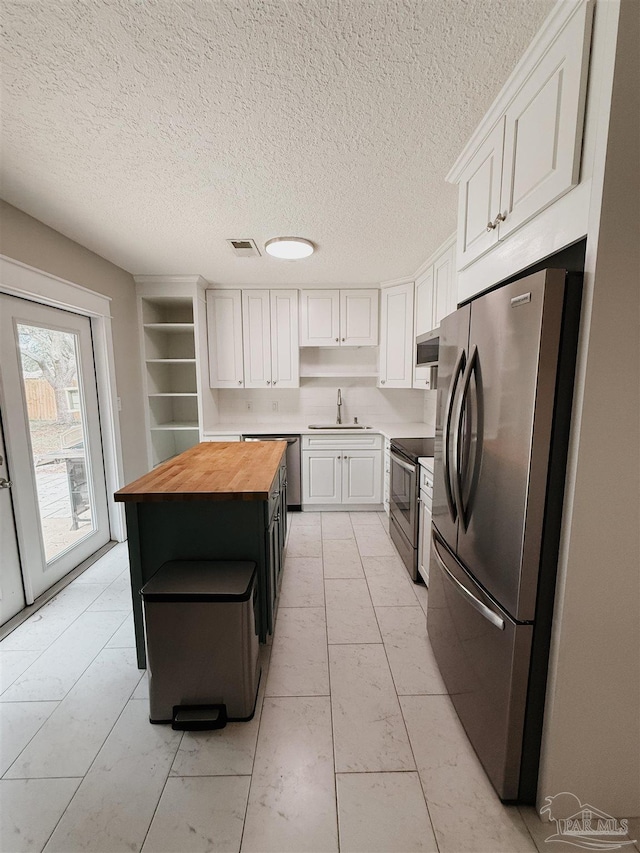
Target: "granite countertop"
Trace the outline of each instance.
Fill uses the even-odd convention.
[[[297,421],[274,423],[228,423],[216,425],[202,434],[204,440],[211,436],[232,435],[256,435],[260,434],[269,435],[338,434],[352,435],[357,434],[378,433],[388,438],[409,438],[432,437],[434,428],[423,422],[409,422],[377,423],[365,421],[362,417],[361,421],[373,428],[365,430],[358,429],[351,430],[343,428],[334,430],[328,429],[309,429],[309,420],[303,422]]]
[[[165,462],[115,493],[115,500],[121,502],[152,502],[198,500],[219,501],[239,500],[246,501],[266,501],[287,448],[286,442],[214,442],[202,442]]]

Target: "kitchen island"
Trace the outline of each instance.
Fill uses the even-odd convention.
[[[169,560],[249,560],[257,562],[259,633],[262,643],[273,630],[286,530],[286,442],[203,442],[156,467],[152,471],[116,492],[114,500],[125,503],[132,589],[134,623],[138,664],[141,669],[146,665],[141,589],[162,565]]]

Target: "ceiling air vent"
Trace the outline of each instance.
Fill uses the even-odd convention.
[[[240,239],[228,239],[227,242],[230,245],[232,250],[237,257],[259,257],[260,253],[254,240],[249,238],[244,238]]]

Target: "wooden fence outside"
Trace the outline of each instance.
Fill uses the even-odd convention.
[[[57,421],[58,415],[55,394],[51,386],[46,380],[40,379],[25,379],[25,390],[28,415],[30,420],[49,421]]]

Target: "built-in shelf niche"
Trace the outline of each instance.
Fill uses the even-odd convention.
[[[300,349],[300,378],[365,377],[378,377],[378,347],[362,347],[341,347],[333,348],[311,347],[304,347]]]
[[[198,443],[199,439],[199,434],[197,426],[195,429],[175,430],[151,430],[151,443],[152,465],[155,467],[168,459],[181,453]]]
[[[199,442],[198,402],[194,313],[194,297],[148,295],[140,298],[140,314],[142,322],[142,342],[144,355],[150,455],[150,463],[155,466]]]

